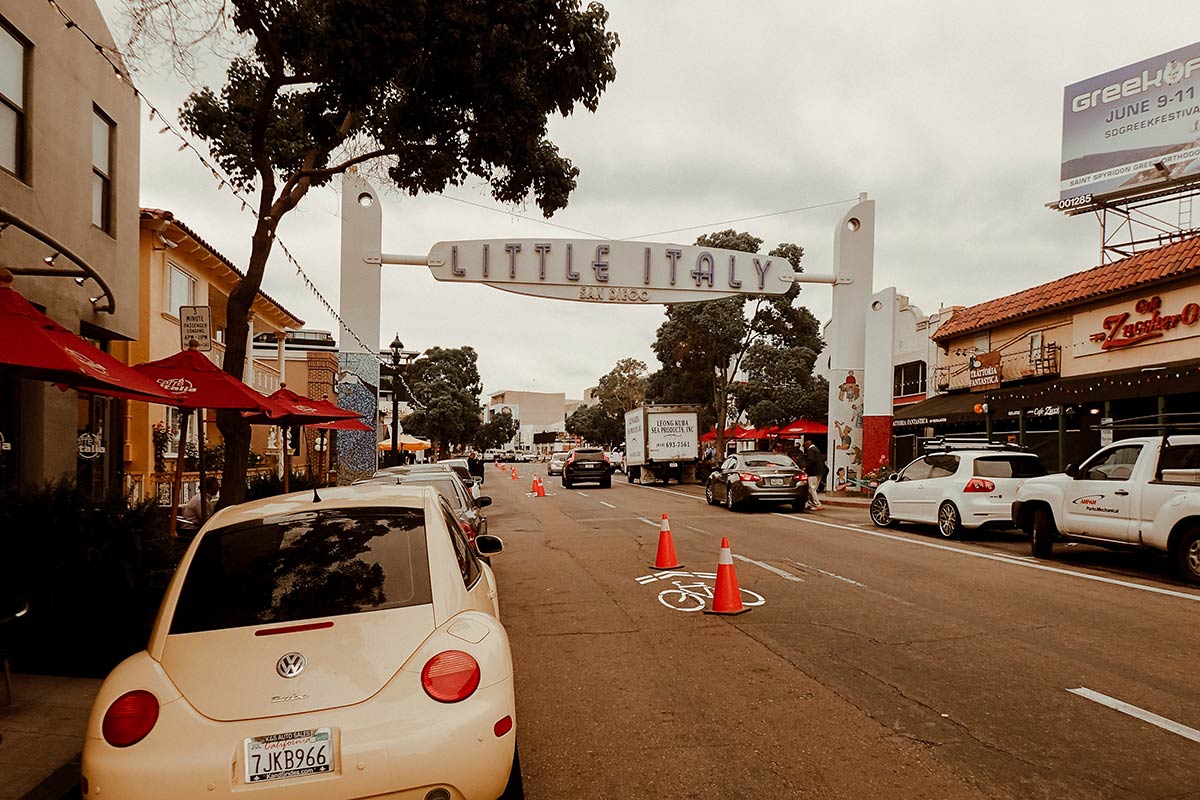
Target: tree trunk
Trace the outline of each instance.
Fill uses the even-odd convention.
[[[250,344],[248,340],[250,315],[253,301],[258,293],[273,240],[273,229],[260,218],[252,242],[252,249],[246,276],[240,280],[229,296],[226,313],[226,349],[223,364],[224,371],[237,379],[242,379]],[[225,459],[219,505],[224,507],[245,501],[251,435],[251,427],[242,416],[240,411],[223,410],[218,412],[218,427],[225,441]]]

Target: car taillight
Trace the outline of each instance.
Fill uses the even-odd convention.
[[[159,716],[159,704],[156,697],[147,690],[135,690],[124,694],[111,704],[105,713],[102,724],[102,733],[106,742],[115,747],[128,747],[142,740],[153,728]]]
[[[800,483],[807,482],[809,476],[804,472],[802,471],[797,473],[794,477],[795,482]]]
[[[743,472],[739,473],[738,477],[741,482],[750,482],[752,483],[761,481],[761,477],[751,473]]]
[[[477,533],[473,527],[468,523],[465,522],[461,523],[461,527],[470,542],[473,542],[476,537]]]
[[[478,687],[480,680],[480,671],[477,661],[470,655],[462,651],[451,650],[437,654],[427,662],[422,671],[422,683],[426,692],[432,699],[446,703],[460,702],[470,696]]]
[[[989,492],[995,491],[995,484],[989,480],[978,478],[972,478],[965,487],[963,491],[968,493]]]

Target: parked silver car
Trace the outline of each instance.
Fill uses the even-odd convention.
[[[708,503],[714,505],[723,503],[729,510],[754,502],[789,503],[795,511],[803,511],[809,498],[808,475],[791,458],[784,454],[761,451],[745,451],[731,455],[708,477],[704,494]]]

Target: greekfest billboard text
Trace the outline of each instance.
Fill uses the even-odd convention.
[[[1063,130],[1059,210],[1089,207],[1098,199],[1138,193],[1169,181],[1200,180],[1200,42],[1067,86],[1064,93]]]

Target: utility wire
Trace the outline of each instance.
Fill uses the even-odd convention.
[[[649,233],[626,237],[622,240],[640,239],[705,228],[714,228],[720,226],[793,213],[858,201],[857,197],[848,199],[832,201],[803,207],[767,213],[735,219]]]

